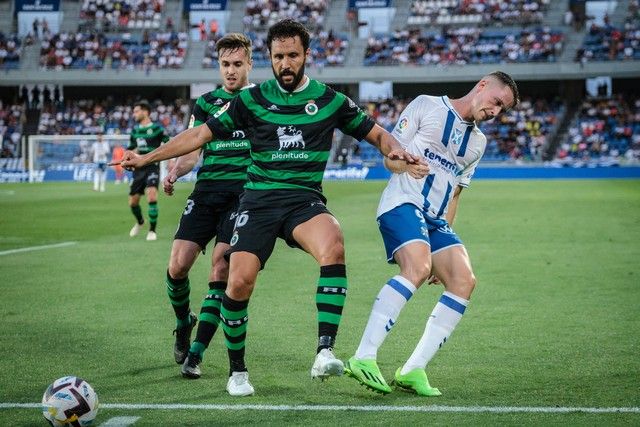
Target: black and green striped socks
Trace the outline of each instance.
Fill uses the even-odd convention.
[[[150,227],[150,231],[155,232],[156,227],[157,223],[158,213],[158,206],[157,201],[153,201],[155,202],[149,202],[148,205],[148,212]]]
[[[175,279],[170,276],[167,270],[166,280],[167,292],[175,313],[177,321],[177,328],[187,327],[190,323],[189,312],[190,314],[190,303],[189,299],[190,295],[190,285],[188,276],[182,279]]]
[[[215,281],[209,283],[209,291],[203,302],[199,317],[199,321],[195,339],[191,345],[190,352],[199,355],[201,359],[205,350],[208,346],[217,329],[220,322],[220,313],[221,305],[227,283],[224,281]]]
[[[316,295],[316,304],[318,312],[318,331],[319,341],[317,352],[324,348],[332,348],[341,319],[344,304],[346,297],[347,289],[346,266],[343,264],[333,264],[335,265],[321,266]]]
[[[220,309],[222,326],[225,336],[225,341],[228,351],[230,366],[230,373],[247,371],[244,359],[245,351],[245,345],[248,317],[248,304],[249,300],[243,301],[232,300],[225,292]]]
[[[131,212],[132,212],[136,219],[138,224],[142,225],[144,222],[143,215],[142,217],[141,209],[139,205],[135,205],[137,206],[131,206]]]

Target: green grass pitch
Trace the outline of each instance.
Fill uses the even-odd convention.
[[[232,399],[225,391],[228,363],[221,333],[216,334],[202,364],[203,378],[194,381],[182,379],[172,354],[174,319],[165,291],[164,278],[173,234],[191,185],[181,183],[174,197],[159,196],[159,241],[146,243],[143,233],[134,239],[127,234],[134,221],[127,205],[127,186],[109,185],[106,193],[92,192],[90,183],[8,184],[0,185],[0,251],[74,241],[76,245],[0,255],[0,322],[0,403],[38,403],[48,383],[64,375],[82,376],[97,390],[102,404],[351,405],[355,406],[540,407],[637,408],[629,413],[466,412],[320,411],[225,409],[100,409],[97,426],[116,416],[140,416],[134,426],[195,425],[456,425],[549,425],[640,425],[640,271],[640,180],[581,180],[577,181],[476,181],[462,196],[455,229],[468,247],[478,282],[472,302],[457,330],[427,369],[432,384],[444,392],[441,398],[426,399],[397,391],[385,397],[371,393],[349,378],[334,378],[323,383],[309,379],[316,341],[314,290],[319,270],[310,256],[279,243],[265,270],[261,273],[251,303],[246,357],[256,396]],[[325,194],[345,233],[349,293],[335,351],[344,360],[354,353],[376,293],[397,268],[385,263],[383,246],[375,221],[375,210],[384,182],[325,183]],[[442,289],[424,286],[408,304],[379,353],[379,364],[388,381],[412,350]],[[0,407],[0,425],[23,426],[46,425],[38,408]],[[206,288],[210,250],[191,271],[192,306],[197,312]]]

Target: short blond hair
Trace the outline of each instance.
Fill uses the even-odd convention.
[[[251,60],[252,56],[252,43],[250,39],[245,35],[241,33],[229,33],[222,37],[216,44],[216,50],[219,56],[222,50],[229,50],[234,51],[240,49],[244,49],[247,58]]]

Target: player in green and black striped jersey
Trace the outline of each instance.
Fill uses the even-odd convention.
[[[174,356],[177,363],[182,363],[181,371],[183,376],[190,378],[200,378],[200,365],[204,353],[219,325],[221,300],[227,285],[228,264],[223,255],[228,250],[240,195],[246,182],[247,168],[250,163],[248,131],[236,130],[226,139],[214,139],[206,143],[202,149],[179,157],[163,181],[164,192],[172,195],[175,180],[191,171],[202,154],[202,163],[198,171],[194,190],[189,197],[173,242],[166,279],[169,298],[175,312],[177,323]],[[219,40],[216,45],[222,87],[198,97],[192,112],[189,127],[199,126],[204,123],[248,85],[248,76],[252,66],[251,54],[252,50],[250,39],[243,34],[229,33]],[[199,254],[215,236],[216,242],[212,252],[212,266],[209,278],[209,291],[202,305],[195,340],[189,345],[190,336],[195,322],[195,315],[191,314],[189,297],[190,287],[188,274]]]
[[[170,158],[198,148],[215,136],[227,136],[237,128],[252,128],[251,145],[252,163],[248,170],[248,181],[239,208],[230,250],[230,270],[227,289],[222,301],[221,318],[230,360],[230,377],[227,384],[228,393],[235,396],[245,396],[253,393],[244,360],[246,332],[248,317],[247,307],[259,271],[267,261],[278,237],[285,239],[289,245],[299,247],[312,255],[321,267],[316,289],[316,304],[318,312],[318,342],[316,358],[311,370],[311,377],[320,379],[342,374],[345,365],[333,355],[333,348],[346,296],[347,284],[342,231],[337,221],[326,208],[321,184],[332,141],[333,131],[336,127],[357,139],[365,139],[391,159],[403,159],[411,164],[420,161],[418,157],[407,153],[391,135],[364,114],[350,98],[304,75],[304,65],[309,52],[309,34],[301,24],[291,20],[284,20],[269,28],[267,39],[275,79],[243,92],[202,126],[185,131],[158,151],[145,156],[125,155],[124,166],[136,168],[160,159]]]
[[[150,227],[146,240],[150,241],[158,239],[155,232],[158,218],[157,195],[157,190],[159,179],[159,163],[148,164],[145,168],[134,171],[133,178],[129,194],[129,206],[137,221],[130,231],[130,237],[136,236],[139,232],[144,221],[139,203],[141,195],[146,194],[148,205],[148,212]],[[141,101],[134,104],[133,114],[134,120],[139,124],[134,127],[130,136],[130,143],[128,149],[140,154],[146,154],[154,150],[170,139],[163,127],[150,119],[151,107],[146,101]]]

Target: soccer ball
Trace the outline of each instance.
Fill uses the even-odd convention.
[[[46,390],[42,399],[42,411],[46,420],[54,427],[65,426],[81,427],[91,425],[97,415],[98,409],[98,399],[97,395],[93,389],[87,382],[80,378],[73,376],[68,376],[57,379]]]

